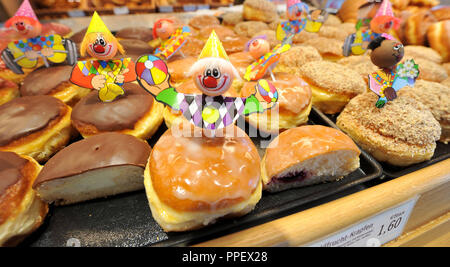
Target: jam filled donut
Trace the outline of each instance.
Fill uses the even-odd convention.
[[[14,99],[0,106],[0,151],[10,151],[29,156],[40,162],[44,162],[55,153],[67,145],[73,133],[73,129],[70,122],[71,108],[58,99],[51,96],[27,96]]]
[[[366,151],[379,161],[386,162],[396,166],[407,166],[416,163],[428,160],[433,156],[436,145],[436,141],[441,137],[441,129],[439,123],[433,116],[429,109],[422,104],[408,97],[399,97],[393,101],[388,101],[383,108],[377,108],[375,104],[378,100],[378,96],[370,92],[356,96],[351,100],[337,118],[337,124],[339,128],[345,132]]]
[[[278,103],[276,107],[259,114],[251,114],[245,118],[252,126],[264,132],[271,133],[276,133],[283,130],[299,126],[306,123],[312,106],[312,95],[310,86],[300,78],[292,74],[284,73],[275,73],[276,81],[272,81],[272,84],[278,89]],[[241,97],[245,97],[251,94],[254,90],[256,82],[246,82],[241,91]]]
[[[343,42],[344,41],[335,39],[323,37],[319,37],[307,40],[301,44],[312,46],[318,50],[324,60],[331,61],[336,61],[342,58],[343,58],[342,45],[343,47]]]
[[[307,63],[300,68],[301,77],[311,86],[313,97],[313,105],[326,114],[334,114],[340,112],[348,102],[352,98],[359,94],[364,93],[367,89],[367,85],[359,73],[345,66],[335,63],[324,61],[314,61]]]
[[[359,73],[366,83],[367,85],[368,81],[368,76],[373,73],[377,71],[379,68],[371,62],[370,56],[360,55],[352,55],[348,57],[346,57],[341,59],[336,62],[337,63],[352,69],[357,72]]]
[[[286,52],[282,54],[278,63],[274,70],[276,72],[285,72],[297,75],[298,77],[300,74],[300,67],[309,62],[322,60],[320,53],[314,47],[307,45],[300,46],[295,46],[290,49]]]
[[[74,126],[81,134],[85,138],[104,132],[118,132],[132,135],[145,140],[151,137],[163,121],[163,105],[155,101],[153,97],[138,85],[133,83],[124,83],[124,88],[125,94],[118,97],[112,102],[103,102],[99,99],[97,91],[93,91],[85,97],[80,100],[74,107],[71,119]]]
[[[168,71],[170,74],[170,80],[174,85],[175,86],[180,84],[191,78],[189,75],[189,70],[192,65],[197,61],[197,58],[192,56],[188,56],[184,58],[180,58],[179,56],[175,55],[175,56],[171,58],[169,62],[167,64]]]
[[[18,86],[16,83],[0,78],[0,105],[1,105],[11,100],[20,96],[20,92],[19,91]]]
[[[263,182],[263,189],[271,192],[275,192],[297,187],[301,187],[328,181],[333,181],[342,178],[357,169],[360,165],[359,157],[360,151],[352,139],[340,131],[333,128],[317,125],[308,125],[287,130],[274,139],[266,150],[265,155],[261,163],[261,174]]]
[[[71,73],[74,66],[62,65],[60,66],[55,66],[48,68],[39,68],[30,73],[24,80],[20,88],[20,92],[22,96],[49,95],[59,99],[65,103],[71,106],[75,105],[79,100],[90,92],[90,89],[80,87],[70,82]]]
[[[405,59],[406,58],[412,58],[414,59],[421,58],[434,62],[438,64],[442,63],[442,57],[438,52],[431,48],[423,46],[409,45],[408,45],[404,47],[405,56],[404,54]]]
[[[12,152],[6,152],[0,151],[0,247],[7,246],[14,246],[21,242],[26,236],[38,228],[43,222],[48,210],[48,205],[40,199],[32,188],[33,183],[41,170],[41,166],[33,159],[27,156],[20,156]]]
[[[143,172],[152,148],[146,142],[130,135],[117,133],[104,133],[71,144],[59,152],[47,162],[34,183],[33,187],[44,201],[58,205],[64,205],[118,194],[143,189]]]
[[[177,133],[173,127],[164,133],[155,145],[150,155],[144,175],[144,183],[150,207],[153,217],[165,231],[185,231],[200,228],[213,223],[219,218],[241,216],[250,212],[261,198],[262,185],[261,185],[259,164],[260,158],[256,148],[249,137],[239,127],[233,126],[225,128],[223,135],[210,138],[204,136],[200,138],[189,123],[182,132]],[[203,128],[195,128],[201,136]]]

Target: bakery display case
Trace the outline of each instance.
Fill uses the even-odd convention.
[[[327,1],[286,1],[247,0],[240,6],[227,0],[39,1],[29,1],[42,25],[40,34],[11,42],[6,31],[0,70],[0,209],[0,246],[87,246],[152,247],[175,246],[212,247],[313,247],[368,246],[400,247],[421,246],[450,246],[450,149],[449,142],[450,87],[449,4],[445,1],[340,1],[339,12],[312,19],[315,10],[324,9]],[[19,6],[2,1],[5,12],[12,18]],[[374,25],[369,21],[381,16],[396,18]],[[28,59],[27,46],[38,52],[36,58]],[[406,77],[398,90],[395,82],[397,77]],[[377,81],[381,81],[381,90],[374,90]],[[409,65],[405,75],[400,66]],[[53,54],[42,48],[53,48]],[[13,27],[21,28],[14,19]]]

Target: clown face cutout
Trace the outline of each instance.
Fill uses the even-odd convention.
[[[87,53],[92,57],[96,58],[100,60],[108,60],[113,58],[117,54],[118,48],[118,43],[116,39],[108,38],[108,36],[102,33],[91,33],[86,36],[88,45],[87,46]]]
[[[251,40],[248,45],[248,51],[252,57],[256,60],[263,56],[270,51],[270,45],[268,41],[262,38],[255,38]]]
[[[378,66],[378,67],[386,69],[390,69],[394,67],[403,59],[404,53],[404,48],[403,44],[395,40],[388,40],[384,38],[380,38],[378,41],[372,42],[369,48],[373,50],[371,54],[371,59],[374,65]]]
[[[175,33],[175,31],[174,22],[170,20],[166,19],[162,19],[155,22],[154,26],[153,31],[154,38],[160,38],[164,40],[170,39],[169,38],[170,36]]]
[[[287,15],[288,19],[292,21],[299,20],[302,18],[303,12],[303,5],[297,4],[296,5],[292,5],[292,6],[288,8]]]
[[[239,75],[237,71],[229,61],[219,58],[205,58],[196,62],[192,67],[191,71],[196,87],[206,95],[213,96],[217,96],[223,94],[230,89],[232,83],[235,77]]]

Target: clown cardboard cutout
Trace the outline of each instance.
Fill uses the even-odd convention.
[[[72,71],[71,82],[81,87],[99,90],[99,98],[104,102],[112,102],[117,96],[125,94],[122,87],[123,83],[135,81],[136,77],[134,70],[134,62],[129,58],[113,59],[118,52],[125,54],[123,47],[108,29],[96,12],[95,12],[80,47],[80,53],[83,57],[88,54],[96,60],[79,61]]]
[[[231,88],[232,83],[235,78],[239,79],[239,73],[230,62],[221,42],[213,30],[196,63],[191,67],[190,72],[196,86],[203,94],[183,94],[178,92],[169,83],[169,75],[164,61],[157,57],[152,55],[148,55],[140,57],[136,64],[137,79],[141,86],[153,95],[154,95],[156,100],[168,106],[177,111],[181,111],[184,117],[193,124],[198,127],[213,131],[226,127],[234,123],[240,115],[247,115],[258,112],[262,112],[266,109],[270,109],[276,104],[278,97],[277,91],[273,85],[264,80],[259,80],[256,87],[256,93],[246,98],[236,97],[226,97],[222,95]]]
[[[406,86],[414,86],[415,81],[419,74],[419,69],[417,64],[415,64],[414,60],[408,60],[401,64],[397,65],[403,58],[404,54],[404,49],[403,44],[395,40],[390,35],[384,35],[377,38],[369,44],[368,48],[372,50],[371,57],[373,64],[379,67],[379,70],[369,75],[369,88],[380,97],[376,103],[376,107],[381,108],[389,101],[391,101],[397,98],[397,91]]]
[[[77,56],[75,44],[71,41],[63,38],[57,34],[45,35],[41,35],[43,27],[33,10],[28,0],[25,0],[15,14],[15,15],[5,22],[5,29],[2,30],[1,39],[6,40],[7,46],[2,53],[2,59],[5,63],[7,67],[17,74],[23,74],[23,68],[30,69],[37,67],[42,64],[49,68],[50,63],[66,63],[72,66],[76,61]]]
[[[185,57],[181,50],[181,48],[185,45],[187,41],[187,37],[191,34],[190,30],[188,26],[184,26],[179,28],[175,28],[174,21],[167,19],[160,19],[154,23],[153,31],[153,35],[154,39],[160,38],[161,45],[155,50],[155,56],[165,58],[167,61],[171,57],[178,52],[184,57]]]

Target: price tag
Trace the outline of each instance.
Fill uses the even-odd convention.
[[[159,6],[159,12],[168,13],[174,12],[173,11],[173,6]]]
[[[129,10],[127,6],[122,6],[120,7],[116,7],[113,9],[113,13],[116,15],[124,15],[129,14]]]
[[[85,11],[79,10],[71,10],[67,12],[70,17],[83,17],[87,15],[83,12]]]
[[[197,7],[195,6],[197,5],[183,5],[183,10],[186,12],[191,12],[195,11]]]
[[[393,208],[376,215],[367,220],[350,227],[339,233],[333,235],[320,241],[314,242],[306,246],[313,247],[378,247],[400,236],[418,198],[417,196]]]
[[[199,10],[206,9],[210,9],[210,6],[206,4],[202,5],[203,4],[199,4],[198,6],[197,4],[197,9]]]

